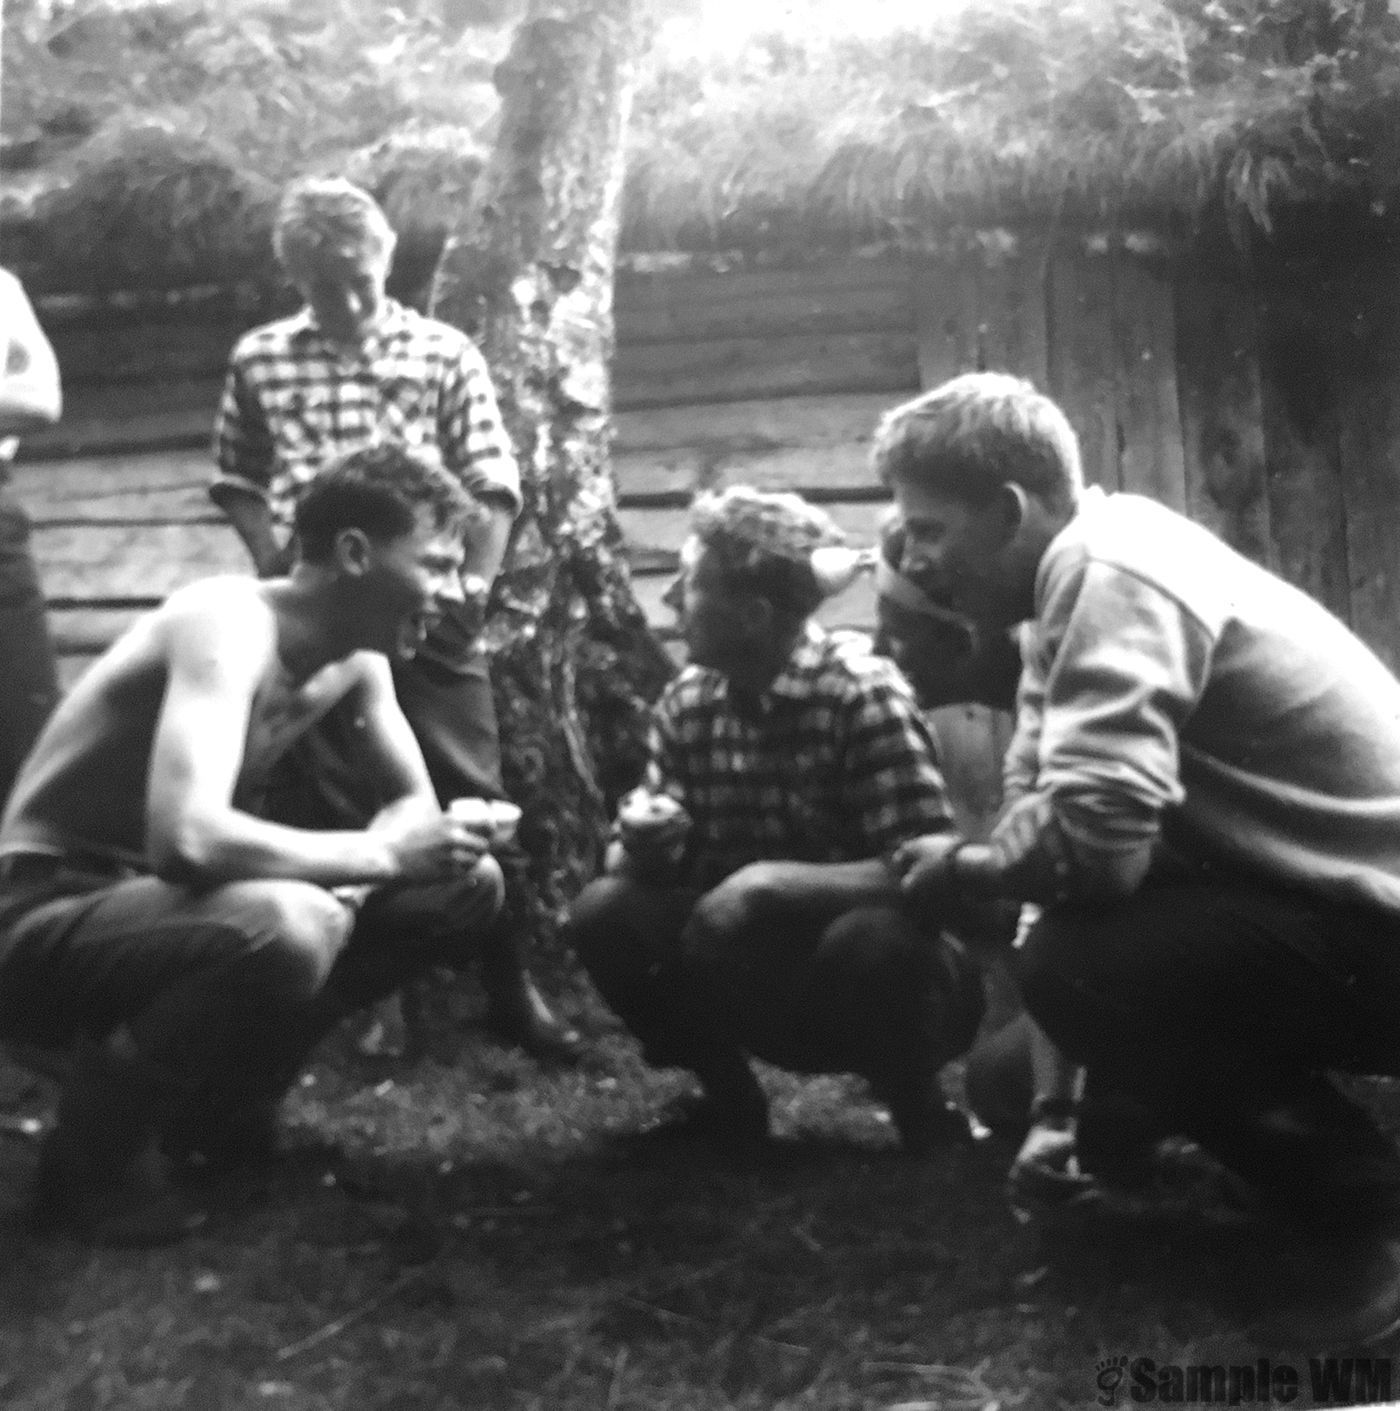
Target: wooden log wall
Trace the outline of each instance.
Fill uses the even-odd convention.
[[[887,499],[867,467],[870,436],[884,409],[959,371],[989,367],[1025,374],[1064,404],[1080,436],[1091,482],[1152,495],[1200,520],[1247,554],[1299,584],[1357,629],[1392,666],[1400,664],[1400,284],[1388,267],[1244,282],[1166,263],[1127,242],[1038,244],[1034,239],[986,241],[959,254],[820,259],[794,269],[623,271],[616,290],[615,466],[639,599],[663,633],[670,619],[660,603],[684,530],[685,506],[696,489],[738,482],[798,491],[826,505],[857,542],[872,542]],[[68,405],[63,424],[27,441],[15,479],[36,523],[37,549],[69,675],[140,609],[195,575],[244,568],[242,552],[206,499],[209,432],[227,352],[238,332],[271,313],[214,304],[197,312],[108,309],[99,323],[50,304],[40,309],[61,356]],[[996,764],[1007,722],[972,706],[939,711],[938,722],[968,824],[976,826],[994,805]],[[861,583],[822,612],[830,625],[868,627],[874,615],[870,586]]]

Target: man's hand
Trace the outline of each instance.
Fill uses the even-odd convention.
[[[918,837],[901,844],[890,857],[889,866],[899,884],[902,895],[919,907],[933,906],[945,900],[954,890],[951,863],[952,854],[966,841],[957,833],[938,833]]]
[[[446,814],[405,813],[401,815],[389,815],[376,820],[371,829],[383,837],[397,865],[399,877],[420,881],[448,880],[471,871],[489,850],[489,839],[480,832]]]
[[[1034,1123],[1028,1132],[1009,1172],[1008,1189],[1012,1208],[1023,1220],[1061,1208],[1096,1187],[1093,1179],[1081,1171],[1078,1160],[1076,1136],[1073,1129],[1064,1126]]]

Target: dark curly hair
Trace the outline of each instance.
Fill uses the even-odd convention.
[[[395,443],[376,443],[350,451],[328,464],[302,489],[295,507],[295,528],[302,558],[311,563],[328,560],[338,533],[347,528],[358,528],[371,538],[384,541],[413,532],[425,511],[436,529],[459,527],[464,532],[485,518],[485,508],[464,490],[433,457]]]

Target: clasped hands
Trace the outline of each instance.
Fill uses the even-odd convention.
[[[904,898],[921,909],[944,901],[957,890],[958,880],[954,872],[954,856],[959,853],[987,850],[954,832],[940,832],[910,839],[898,846],[887,859],[887,864]]]

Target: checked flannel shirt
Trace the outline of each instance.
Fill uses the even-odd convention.
[[[322,336],[309,309],[247,332],[234,348],[214,432],[215,480],[261,496],[269,503],[275,527],[289,532],[296,493],[331,458],[365,444],[384,440],[433,451],[477,498],[505,500],[516,510],[521,502],[519,472],[508,437],[502,425],[489,372],[476,346],[456,328],[387,299],[379,319],[361,349],[347,352]]]
[[[746,699],[717,671],[688,666],[669,686],[655,709],[648,786],[680,799],[694,823],[689,882],[708,888],[747,863],[763,860],[842,862],[884,856],[904,840],[953,826],[933,737],[898,669],[853,634],[830,634],[809,623],[787,664],[766,692]]]

